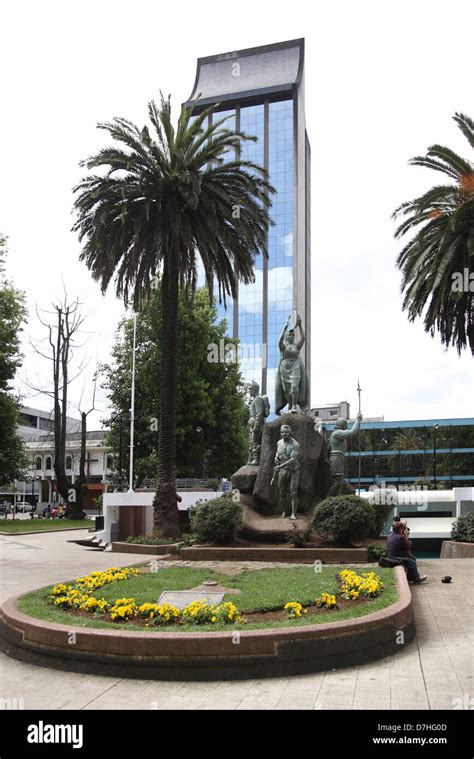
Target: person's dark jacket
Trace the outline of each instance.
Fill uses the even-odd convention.
[[[387,537],[387,558],[402,558],[411,556],[410,544],[405,536],[395,531],[394,531]]]

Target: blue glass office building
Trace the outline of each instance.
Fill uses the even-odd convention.
[[[227,319],[229,335],[239,339],[242,371],[246,380],[256,380],[268,395],[274,411],[274,395],[275,373],[279,361],[278,338],[285,321],[294,309],[301,315],[306,333],[306,342],[301,354],[310,377],[311,310],[310,305],[310,149],[305,126],[304,95],[304,39],[290,41],[198,59],[195,83],[190,97],[185,106],[195,105],[199,109],[219,102],[219,116],[228,115],[227,125],[257,137],[257,141],[244,143],[241,156],[268,168],[270,183],[276,188],[271,213],[275,225],[269,228],[268,258],[258,255],[255,284],[245,286],[239,285],[238,300],[219,307],[219,313]]]
[[[360,440],[361,460],[361,487],[366,488],[384,482],[388,485],[412,485],[416,482],[427,481],[449,489],[455,487],[474,487],[474,418],[469,418],[368,422],[363,422]],[[355,488],[358,482],[359,436],[348,440],[347,469],[347,478]],[[331,423],[323,423],[327,439],[335,426]]]

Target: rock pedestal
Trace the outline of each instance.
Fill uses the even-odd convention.
[[[323,495],[327,484],[322,482],[328,476],[328,466],[325,442],[323,436],[314,430],[314,421],[307,415],[287,413],[275,420],[265,424],[262,438],[260,463],[253,493],[256,511],[268,514],[275,514],[279,513],[277,489],[277,479],[270,485],[274,469],[274,461],[277,444],[280,437],[280,429],[283,424],[290,425],[292,432],[292,437],[296,439],[300,446],[300,458],[301,464],[298,496],[299,500],[298,513],[305,514],[314,503],[318,495]]]
[[[258,471],[258,466],[248,464],[241,467],[237,472],[232,475],[231,480],[232,488],[236,489],[245,494],[252,494],[254,489]]]
[[[310,526],[314,505],[327,495],[330,484],[329,458],[324,436],[314,430],[314,421],[306,415],[288,413],[264,425],[262,439],[259,465],[243,465],[231,478],[233,489],[241,492],[240,500],[244,508],[242,535],[251,541],[279,543],[287,542],[289,533],[296,527],[300,533]],[[278,488],[277,479],[270,485],[273,476],[275,455],[283,424],[289,425],[292,431],[292,435],[300,445],[300,479],[298,493],[298,502],[297,523],[280,517],[281,511],[278,502]],[[233,497],[229,491],[228,496]]]

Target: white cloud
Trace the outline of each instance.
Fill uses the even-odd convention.
[[[275,267],[268,270],[268,298],[269,308],[282,302],[282,301],[291,302],[293,295],[293,275],[291,267]],[[239,288],[239,308],[243,311],[251,313],[262,313],[263,272],[260,270],[256,270],[255,275],[255,282],[247,285],[241,285]]]
[[[400,309],[399,278],[393,266],[400,245],[394,243],[391,213],[398,204],[419,194],[439,179],[427,170],[407,166],[408,159],[436,141],[467,155],[467,145],[450,119],[456,110],[472,114],[471,47],[459,43],[459,19],[467,19],[473,14],[467,0],[452,0],[448,13],[442,0],[400,1],[383,5],[373,0],[316,5],[314,23],[308,25],[308,0],[274,1],[270,16],[266,4],[242,0],[231,24],[226,24],[221,2],[206,0],[204,7],[192,2],[164,8],[147,0],[136,0],[132,14],[126,0],[85,0],[80,4],[46,0],[1,5],[0,24],[3,32],[0,59],[1,70],[10,72],[2,81],[3,116],[0,122],[0,231],[10,237],[9,273],[28,294],[29,303],[50,304],[51,295],[60,291],[63,274],[72,295],[90,292],[91,329],[101,333],[88,339],[89,354],[106,360],[122,307],[111,292],[105,300],[78,259],[80,245],[71,231],[72,187],[82,174],[77,163],[107,142],[94,125],[120,114],[141,124],[145,121],[147,100],[172,91],[175,112],[192,91],[197,57],[302,36],[306,38],[306,114],[312,153],[312,316],[312,397],[315,404],[348,398],[355,405],[357,376],[361,377],[364,411],[392,418],[474,415],[472,357],[443,351],[438,338],[426,336],[420,323],[409,324]],[[36,361],[26,343],[26,368],[36,367]],[[34,311],[30,312],[29,330],[36,335]],[[439,66],[440,49],[447,65]],[[77,401],[80,386],[72,392]]]

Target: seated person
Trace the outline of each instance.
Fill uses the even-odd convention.
[[[63,505],[61,504],[58,509],[58,513],[57,515],[59,519],[61,519],[65,517],[65,510]]]
[[[407,536],[407,526],[400,521],[392,523],[392,529],[387,539],[387,558],[394,559],[403,560],[403,564],[407,569],[407,580],[418,584],[426,581],[427,577],[426,575],[421,576],[418,571],[417,567],[417,563],[411,551],[411,544]]]
[[[49,504],[47,504],[43,509],[43,516],[45,519],[50,517],[51,515],[51,509]]]
[[[389,532],[390,532],[390,535],[393,531],[393,524],[396,523],[400,523],[401,521],[401,520],[400,516],[394,516],[393,518],[393,522]]]

